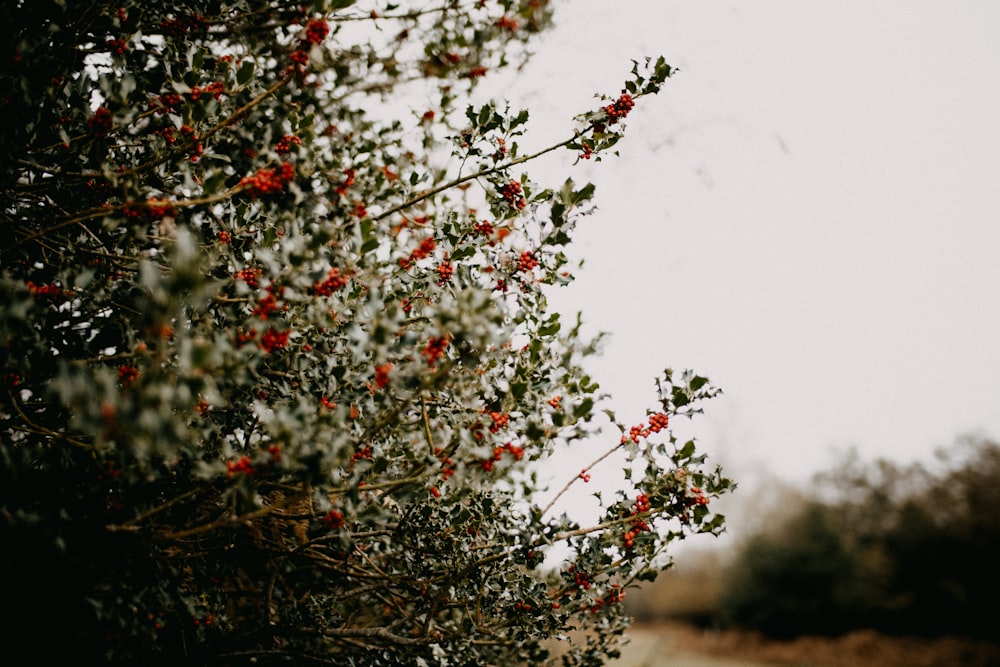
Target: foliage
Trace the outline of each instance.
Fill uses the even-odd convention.
[[[719,532],[723,521],[707,504],[731,484],[668,429],[669,418],[693,414],[716,391],[694,373],[663,373],[657,409],[609,445],[630,455],[630,485],[605,501],[600,522],[584,527],[565,515],[562,491],[544,501],[535,473],[542,462],[592,434],[599,387],[579,366],[594,347],[547,308],[544,289],[571,281],[564,247],[593,193],[592,185],[543,187],[516,170],[536,156],[559,149],[598,159],[617,143],[634,102],[657,91],[673,71],[662,59],[636,64],[624,90],[576,119],[572,135],[530,155],[518,146],[529,116],[494,104],[464,107],[480,77],[524,58],[528,42],[552,17],[546,1],[427,2],[410,9],[384,2],[251,0],[79,2],[5,2],[0,100],[8,126],[1,137],[0,290],[5,305],[0,316],[0,528],[7,651],[28,648],[40,662],[243,664],[539,664],[548,658],[547,639],[579,636],[560,658],[567,664],[598,664],[613,653],[626,620],[619,603],[626,588],[664,566],[666,545],[693,532]],[[553,544],[569,545],[566,562],[540,567]],[[566,484],[585,482],[603,456]]]
[[[721,602],[721,613],[730,621],[777,636],[805,634],[834,634],[865,627],[898,634],[920,635],[959,634],[1000,643],[991,611],[1000,592],[994,572],[1000,553],[1000,524],[995,515],[1000,502],[1000,445],[986,440],[964,440],[942,455],[942,466],[937,471],[921,465],[902,466],[883,460],[864,465],[854,454],[821,478],[823,485],[782,529],[758,535],[747,542],[729,569],[729,581]]]

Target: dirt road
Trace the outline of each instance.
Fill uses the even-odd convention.
[[[707,632],[685,624],[673,622],[663,622],[652,624],[635,624],[628,631],[631,642],[623,651],[622,658],[610,664],[614,667],[930,667],[997,667],[1000,663],[1000,645],[952,637],[941,637],[935,639],[885,636],[869,630],[857,631],[838,637],[801,637],[787,641],[768,640],[756,633],[733,630]]]
[[[627,631],[631,641],[623,651],[621,659],[608,663],[610,667],[776,667],[777,663],[761,662],[735,658],[693,653],[680,647],[671,628],[663,626],[647,626],[635,625]]]

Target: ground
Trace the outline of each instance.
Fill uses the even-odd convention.
[[[787,642],[769,641],[755,633],[736,631],[705,631],[683,623],[662,622],[635,624],[628,633],[632,641],[614,667],[957,667],[1000,667],[1000,646],[954,638],[926,639],[889,637],[870,631],[860,631],[836,638],[803,637]]]

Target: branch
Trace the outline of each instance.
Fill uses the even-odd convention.
[[[441,643],[442,639],[431,637],[405,637],[394,634],[384,627],[377,627],[373,628],[328,628],[324,630],[324,634],[329,637],[342,637],[346,638],[357,637],[367,639],[378,639],[402,646],[418,646]]]
[[[18,403],[12,391],[8,389],[8,393],[11,403],[18,415],[24,422],[31,431],[37,434],[63,440],[74,446],[90,450],[94,449],[93,444],[87,443],[64,434],[52,430],[46,427],[33,423]]]
[[[541,512],[540,517],[545,515],[569,489],[576,481],[580,479],[579,473],[569,481],[564,486],[552,499]],[[590,470],[622,447],[623,443],[619,443],[607,451],[583,469],[583,472]]]
[[[594,126],[590,126],[581,132],[576,132],[572,137],[554,144],[535,153],[511,160],[505,163],[464,176],[426,191],[375,216],[373,220],[378,221],[398,212],[406,209],[439,193],[462,184],[537,158],[550,152],[566,146],[580,137],[585,132]]]

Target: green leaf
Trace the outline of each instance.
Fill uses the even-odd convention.
[[[253,60],[244,60],[237,73],[237,83],[242,86],[248,83],[253,77],[255,68]]]

